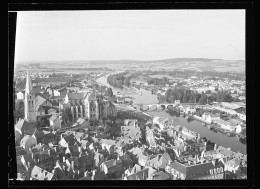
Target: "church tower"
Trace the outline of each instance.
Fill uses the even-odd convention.
[[[84,101],[85,113],[85,117],[90,120],[97,120],[98,122],[99,118],[99,106],[98,101],[97,99],[95,90],[90,93],[88,93],[85,97]]]
[[[32,94],[32,85],[31,80],[29,74],[29,70],[27,70],[26,84],[25,91],[24,107],[25,115],[25,120],[27,120],[29,122],[35,122],[36,120],[35,102],[35,96],[36,95]]]

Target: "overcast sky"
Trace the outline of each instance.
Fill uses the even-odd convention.
[[[155,60],[173,58],[211,58],[231,60],[245,60],[245,10],[125,10],[109,11],[37,11],[18,12],[16,38],[15,61],[48,61],[71,60],[116,60],[123,59],[146,60]]]

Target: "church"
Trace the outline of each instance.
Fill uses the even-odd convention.
[[[103,100],[102,96],[97,94],[98,93],[94,90],[90,92],[74,93],[67,93],[64,99],[63,106],[62,104],[62,109],[69,108],[70,108],[72,116],[72,120],[76,120],[79,118],[84,118],[88,120],[95,120],[97,121],[101,119],[114,118],[116,118],[117,114],[117,110],[115,106],[112,102]]]
[[[31,81],[29,73],[29,70],[27,70],[26,84],[24,98],[24,110],[25,120],[29,122],[36,122],[38,117],[48,114],[49,111],[52,107],[53,109],[53,103],[39,94],[34,90],[33,90]]]

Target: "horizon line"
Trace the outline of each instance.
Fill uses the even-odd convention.
[[[180,57],[178,58],[174,58],[156,59],[147,60],[133,59],[104,59],[92,60],[88,59],[88,60],[83,59],[73,60],[30,60],[18,61],[14,61],[14,63],[19,64],[23,63],[38,62],[61,62],[78,61],[86,61],[90,62],[99,61],[137,61],[142,62],[157,61],[161,61],[175,59],[203,59],[214,60],[218,60],[235,61],[246,61],[242,59],[231,59],[213,58],[198,58],[184,57]]]

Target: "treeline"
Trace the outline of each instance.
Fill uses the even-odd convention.
[[[129,86],[130,86],[130,79],[134,76],[131,74],[128,73],[130,72],[122,72],[124,73],[120,73],[108,76],[107,78],[107,82],[111,85],[115,87],[123,88],[122,87],[124,86],[122,85]]]
[[[169,103],[174,103],[175,100],[180,100],[182,104],[183,103],[194,103],[205,104],[215,102],[231,102],[234,100],[233,99],[230,93],[226,91],[217,91],[216,93],[212,93],[210,94],[209,92],[200,94],[195,91],[183,88],[179,87],[181,88],[168,89],[166,92],[165,96],[161,95],[158,95],[159,104],[160,103],[166,102]]]
[[[150,86],[150,84],[159,85],[163,85],[170,84],[169,79],[166,77],[162,77],[164,78],[149,78],[148,77],[147,82]]]

